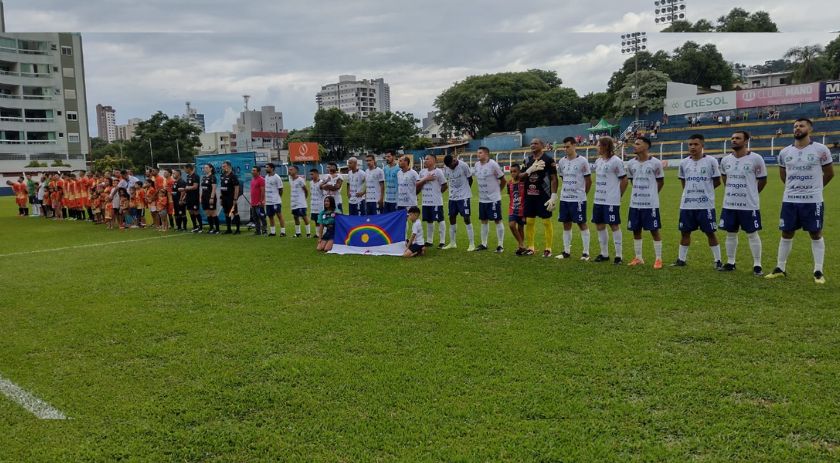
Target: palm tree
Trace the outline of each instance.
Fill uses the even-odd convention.
[[[825,64],[822,57],[824,51],[822,45],[806,45],[806,46],[790,48],[783,58],[791,59],[794,63],[794,72],[792,77],[793,83],[806,83],[818,81],[826,75]]]

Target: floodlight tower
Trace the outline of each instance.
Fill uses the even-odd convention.
[[[621,48],[622,54],[633,55],[634,57],[635,70],[634,77],[635,81],[633,87],[632,100],[633,98],[635,113],[635,121],[638,125],[639,117],[639,108],[638,101],[639,97],[638,64],[638,52],[647,50],[647,41],[646,32],[635,32],[621,35]]]
[[[686,12],[687,6],[685,0],[654,0],[655,9],[654,11],[656,24],[669,24],[675,21],[686,19]]]

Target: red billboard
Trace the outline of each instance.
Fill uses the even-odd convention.
[[[809,84],[758,88],[746,90],[736,91],[737,109],[767,106],[815,102],[819,101],[820,97],[820,83],[813,83]]]
[[[319,147],[318,143],[310,142],[291,142],[289,145],[289,150],[290,160],[293,162],[314,162],[319,160]]]

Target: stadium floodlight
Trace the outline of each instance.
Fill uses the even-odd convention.
[[[634,101],[635,115],[636,123],[639,119],[639,108],[637,102],[639,98],[638,65],[638,53],[647,50],[647,39],[646,32],[635,32],[621,35],[621,48],[622,54],[633,55],[635,63],[635,80],[633,88],[632,97]],[[669,0],[658,0],[661,1],[671,1]]]
[[[654,3],[655,23],[660,24],[673,23],[671,22],[686,20],[686,13],[687,7],[686,0],[655,0]]]

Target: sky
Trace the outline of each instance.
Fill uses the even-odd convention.
[[[781,0],[751,1],[746,10],[767,10],[784,34],[660,34],[654,20],[654,1],[603,0],[598,2],[543,0],[425,1],[384,0],[252,0],[247,3],[215,0],[83,0],[4,0],[7,32],[82,32],[91,135],[95,135],[95,106],[99,103],[115,107],[118,124],[132,117],[146,118],[159,109],[171,115],[183,114],[186,100],[206,116],[207,131],[228,131],[243,107],[242,94],[251,94],[250,108],[271,105],[283,112],[287,130],[309,126],[317,109],[315,95],[322,85],[338,81],[338,74],[352,74],[360,78],[384,78],[391,88],[391,110],[412,112],[419,118],[432,110],[435,97],[456,82],[471,75],[536,68],[552,70],[580,94],[604,90],[611,75],[626,58],[620,52],[620,33],[646,30],[651,50],[672,50],[688,40],[716,44],[726,59],[750,65],[781,57],[792,46],[829,43],[840,29],[835,0],[809,0],[801,4]],[[723,0],[687,0],[688,20],[715,19],[735,6]]]

